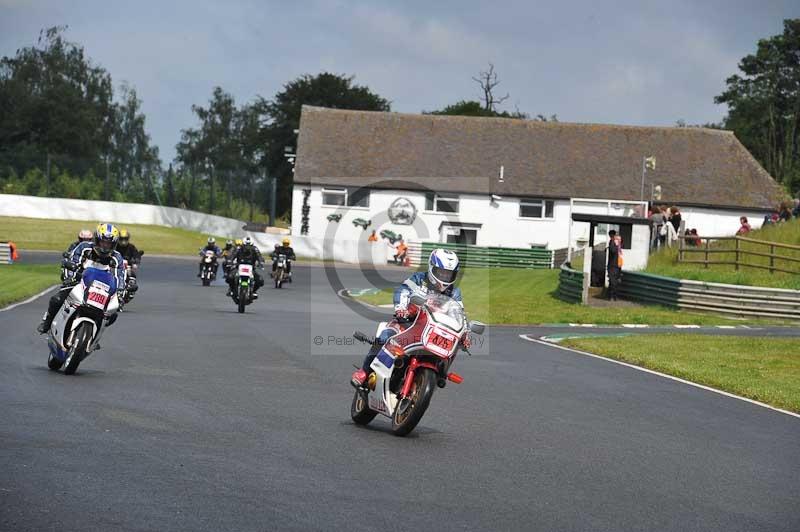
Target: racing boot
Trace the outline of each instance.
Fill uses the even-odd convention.
[[[354,387],[358,388],[362,386],[366,383],[368,376],[367,372],[363,368],[359,368],[352,374],[351,379],[351,383]]]
[[[52,323],[53,319],[47,311],[43,316],[42,320],[39,324],[36,329],[38,333],[43,334],[47,334]]]

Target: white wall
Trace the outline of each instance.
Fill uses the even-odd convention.
[[[309,199],[309,236],[316,238],[332,238],[344,240],[366,240],[373,228],[379,232],[385,228],[401,234],[404,238],[414,240],[440,241],[440,227],[443,221],[482,224],[477,233],[476,245],[529,248],[533,245],[541,245],[553,249],[566,247],[569,221],[569,200],[556,200],[554,206],[554,218],[538,220],[519,218],[519,200],[515,198],[502,198],[492,205],[488,195],[460,195],[459,214],[448,214],[425,211],[425,195],[420,192],[385,190],[372,190],[370,196],[369,208],[322,206],[322,194],[320,186],[296,186],[293,195],[292,234],[300,235],[303,197],[302,188],[312,189]],[[394,224],[388,218],[387,211],[392,202],[399,197],[404,197],[413,203],[417,210],[417,219],[412,226]],[[357,218],[372,220],[372,225],[365,231],[351,223]],[[327,216],[335,213],[343,214],[339,223],[327,221]]]
[[[243,221],[181,209],[143,204],[40,197],[17,195],[0,194],[0,216],[11,216],[35,218],[73,220],[82,220],[98,222],[107,221],[118,223],[157,225],[176,227],[208,234],[227,235],[236,235],[242,233]]]
[[[686,229],[697,229],[700,236],[733,236],[740,227],[739,217],[746,216],[753,229],[760,228],[763,223],[764,215],[769,214],[769,210],[757,211],[749,210],[735,211],[694,207],[680,208]]]
[[[268,254],[285,235],[245,232],[242,228],[246,222],[182,209],[137,203],[120,203],[109,201],[95,201],[0,194],[0,216],[19,216],[29,218],[41,218],[57,220],[85,220],[89,222],[110,222],[125,224],[161,225],[234,238],[242,238],[248,235],[254,240],[263,253]],[[347,241],[325,242],[320,238],[293,236],[291,240],[295,251],[299,256],[350,262],[367,262],[372,259],[377,264],[386,264],[386,255],[382,247],[371,246],[366,242]],[[300,234],[299,225],[296,234]]]

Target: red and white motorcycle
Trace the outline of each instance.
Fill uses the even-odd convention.
[[[468,322],[461,303],[443,294],[414,295],[410,296],[410,303],[420,309],[411,325],[403,326],[397,322],[379,324],[374,341],[359,331],[353,334],[356,339],[368,343],[377,342],[380,334],[387,326],[400,330],[381,347],[370,367],[372,371],[364,385],[356,389],[351,406],[351,417],[356,424],[367,425],[379,413],[391,419],[393,433],[400,436],[408,435],[418,424],[428,407],[436,386],[444,388],[448,380],[459,384],[464,380],[450,369],[460,348],[465,350],[465,337],[471,333],[483,335],[485,324],[476,321]]]

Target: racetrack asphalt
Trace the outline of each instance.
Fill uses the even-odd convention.
[[[354,427],[349,418],[352,364],[359,364],[366,349],[349,341],[352,330],[374,331],[374,316],[357,314],[337,296],[336,289],[391,284],[403,279],[404,271],[381,271],[379,280],[367,280],[357,269],[295,265],[295,282],[280,290],[264,286],[261,297],[240,316],[220,283],[203,289],[189,261],[145,257],[140,276],[141,292],[103,339],[103,349],[91,355],[72,377],[48,371],[46,341],[34,332],[46,297],[0,315],[0,530],[397,530],[751,530],[800,531],[800,419],[635,370],[520,339],[536,329],[493,327],[474,357],[460,356],[454,367],[465,383],[437,390],[427,414],[409,438],[393,437],[387,419],[379,417],[368,428]]]

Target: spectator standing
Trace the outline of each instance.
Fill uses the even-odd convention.
[[[783,222],[790,221],[792,217],[792,215],[789,202],[783,202],[780,207],[779,214],[779,221]]]
[[[617,294],[619,283],[621,279],[622,253],[621,238],[618,237],[615,230],[610,230],[608,233],[609,238],[608,247],[607,272],[608,276],[608,300],[617,301]]]
[[[676,206],[670,207],[670,222],[674,229],[676,234],[679,234],[682,218],[682,216],[679,210]]]
[[[740,236],[749,233],[752,229],[748,221],[747,217],[743,216],[740,219],[740,227],[735,234]],[[765,221],[766,223],[766,218]]]
[[[659,208],[662,215],[663,223],[660,228],[658,234],[659,246],[665,246],[669,232],[668,230],[670,217],[670,212],[665,205]]]
[[[661,229],[666,222],[663,211],[658,207],[654,207],[650,217],[651,227],[651,250],[659,247]]]

